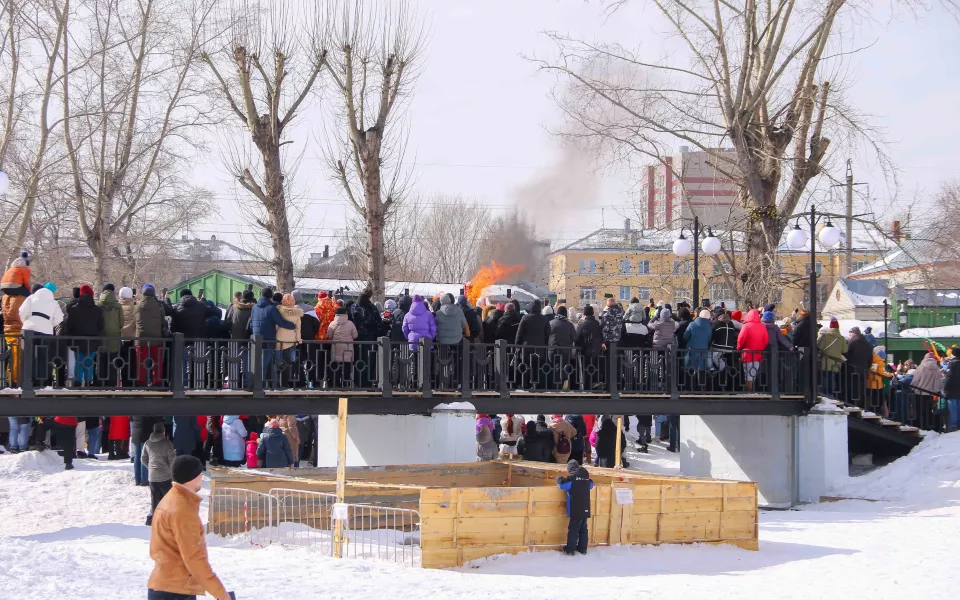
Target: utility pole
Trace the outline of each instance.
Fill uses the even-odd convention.
[[[853,271],[853,194],[854,178],[852,168],[852,159],[847,159],[846,182],[846,275],[849,276]]]

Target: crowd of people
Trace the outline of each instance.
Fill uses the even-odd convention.
[[[478,414],[475,425],[478,461],[494,460],[498,458],[562,464],[574,459],[579,464],[592,464],[599,467],[612,468],[617,465],[616,447],[618,418],[624,419],[621,434],[621,464],[627,468],[629,462],[624,459],[631,423],[630,415],[607,415],[553,414],[548,424],[545,414],[526,421],[522,415],[508,414],[502,417],[494,414]],[[651,415],[635,415],[637,436],[636,450],[647,454],[652,440],[654,420]],[[665,426],[659,433],[659,441],[669,441]],[[677,452],[676,439],[670,439],[669,451]]]

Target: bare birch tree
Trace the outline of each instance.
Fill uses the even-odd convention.
[[[338,121],[333,127],[339,137],[338,142],[329,143],[327,155],[334,174],[351,206],[362,218],[367,229],[368,273],[369,287],[376,297],[383,297],[387,268],[384,235],[389,216],[405,193],[406,178],[401,165],[406,140],[399,119],[404,103],[409,99],[416,77],[416,67],[424,46],[424,31],[407,1],[383,3],[357,0],[334,3],[328,20],[331,42],[331,54],[328,63],[329,73],[342,99]]]
[[[195,66],[200,54],[204,24],[213,6],[212,0],[144,0],[135,4],[94,0],[79,0],[62,47],[63,132],[80,235],[93,256],[96,286],[101,286],[108,275],[108,257],[130,258],[130,246],[151,241],[133,234],[144,232],[143,222],[153,228],[163,221],[162,235],[171,235],[186,222],[177,206],[185,200],[191,203],[190,217],[202,217],[206,209],[203,197],[184,179],[199,128],[210,123],[201,106]],[[88,66],[74,75],[75,61]]]
[[[675,143],[688,144],[708,154],[716,171],[736,182],[745,218],[729,227],[743,233],[747,257],[727,279],[731,285],[741,289],[751,277],[767,278],[775,264],[774,254],[790,216],[796,213],[810,182],[824,171],[832,139],[858,139],[877,151],[880,163],[889,166],[878,141],[855,109],[844,101],[842,82],[827,79],[847,51],[837,22],[846,9],[852,16],[856,9],[843,0],[830,0],[816,4],[794,0],[732,4],[721,0],[653,0],[652,4],[680,47],[657,58],[623,44],[597,44],[549,32],[558,49],[556,58],[536,61],[542,69],[556,73],[574,91],[559,97],[561,107],[574,124],[578,139],[595,141],[621,159],[664,160]],[[628,10],[629,0],[609,1],[609,10]],[[736,151],[734,161],[720,148],[732,146]]]
[[[289,291],[294,288],[294,272],[289,217],[291,198],[288,176],[290,167],[284,160],[284,146],[294,142],[286,137],[287,128],[305,106],[327,62],[320,9],[304,7],[298,2],[285,0],[249,1],[231,1],[227,10],[225,43],[216,39],[202,57],[216,81],[220,103],[245,127],[255,149],[254,153],[235,152],[231,167],[240,186],[255,198],[261,210],[256,222],[269,236],[278,286]]]

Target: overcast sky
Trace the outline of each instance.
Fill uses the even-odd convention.
[[[542,34],[545,29],[567,32],[574,36],[643,44],[653,50],[666,42],[651,20],[643,19],[642,3],[605,19],[601,3],[578,0],[462,0],[454,2],[420,0],[420,13],[430,21],[429,47],[408,113],[410,137],[407,159],[414,175],[414,192],[459,194],[480,199],[494,211],[507,210],[530,183],[550,178],[558,169],[558,143],[546,129],[560,124],[558,112],[549,96],[554,78],[540,72],[521,55],[549,55],[552,47]],[[855,35],[865,47],[849,61],[848,76],[853,83],[851,97],[858,107],[874,116],[872,122],[885,129],[892,156],[901,170],[899,197],[905,199],[933,194],[943,180],[960,177],[960,60],[960,24],[940,8],[914,16],[904,12],[893,17],[882,9],[873,11],[875,22],[862,24]],[[318,143],[319,119],[307,113],[289,137],[305,157],[293,183],[303,200],[305,215],[297,228],[301,251],[320,251],[325,243],[337,248],[337,230],[343,225],[346,208],[337,190],[327,179]],[[571,241],[602,225],[621,226],[624,206],[634,198],[626,178],[608,172],[582,174],[591,181],[573,192],[585,196],[582,208],[560,210],[544,232],[555,244]],[[194,228],[195,235],[206,237],[215,233],[228,239],[245,241],[244,211],[235,203],[236,192],[218,161],[198,165],[197,178],[215,192],[219,208],[217,215]],[[876,168],[862,155],[855,157],[857,180],[869,183],[871,194],[885,207],[893,194]]]

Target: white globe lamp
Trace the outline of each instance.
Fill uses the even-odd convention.
[[[679,257],[686,257],[692,252],[692,246],[690,240],[686,238],[681,234],[679,238],[673,243],[673,253]]]
[[[808,238],[807,234],[798,224],[787,234],[787,243],[789,247],[796,250],[804,248],[806,246]]]
[[[4,172],[0,171],[0,196],[4,195],[7,193],[9,185],[9,178]]]
[[[715,256],[720,252],[722,244],[719,238],[713,236],[712,232],[702,241],[701,247],[704,253],[709,256]]]
[[[818,237],[821,245],[827,248],[832,248],[837,245],[840,241],[842,233],[840,229],[833,226],[831,222],[828,220],[825,226],[821,230]]]

